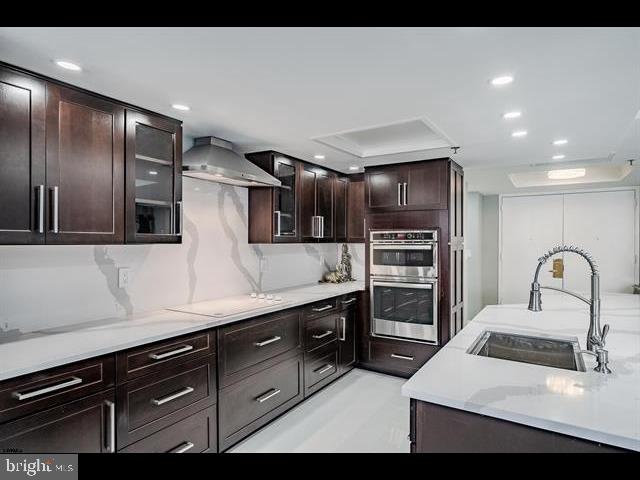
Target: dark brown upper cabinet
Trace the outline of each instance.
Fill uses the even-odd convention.
[[[336,175],[332,172],[305,163],[301,172],[300,217],[302,236],[302,242],[334,242],[334,184]]]
[[[349,176],[348,190],[347,195],[347,243],[365,243],[365,185],[364,174],[355,174]]]
[[[86,93],[50,83],[47,87],[46,152],[47,203],[47,226],[46,243],[65,244],[98,244],[123,243],[124,236],[124,108],[117,104]]]
[[[181,169],[182,165],[182,128],[180,122],[127,109],[126,116],[126,243],[181,243],[183,218]]]
[[[367,187],[366,196],[366,202],[367,210],[372,213],[388,211],[446,209],[448,205],[447,199],[448,159],[437,159],[425,161],[369,168],[365,169]]]
[[[0,244],[120,244],[126,242],[181,242],[182,201],[181,152],[182,133],[180,121],[143,111],[119,101],[86,91],[0,62],[0,206]]]
[[[348,236],[348,201],[349,179],[346,177],[336,177],[335,182],[334,202],[335,206],[334,216],[335,222],[335,242],[347,242]]]
[[[294,159],[275,152],[268,151],[247,154],[246,158],[281,181],[281,187],[249,187],[249,223],[248,234],[250,243],[291,243],[300,242],[299,218],[300,173],[301,163]]]
[[[44,81],[11,70],[0,67],[0,206],[0,244],[40,244],[45,242],[45,93],[46,86]]]

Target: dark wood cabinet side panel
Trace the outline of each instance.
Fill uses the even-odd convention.
[[[45,183],[45,84],[41,80],[0,67],[0,206],[0,244],[38,244],[44,242],[44,233],[38,231],[39,216],[37,210],[37,206],[40,200],[37,196],[36,189]]]
[[[349,185],[349,179],[342,177],[335,178],[334,207],[334,220],[335,224],[334,228],[335,238],[335,242],[346,242],[348,235],[348,209],[347,201]]]
[[[415,452],[420,453],[585,453],[609,453],[625,451],[619,448],[532,427],[491,417],[455,409],[417,400],[412,400],[415,404],[413,432],[415,437]]]
[[[250,187],[248,195],[248,210],[249,214],[248,223],[248,239],[249,243],[265,244],[273,242],[273,218],[274,214],[273,201],[273,193],[272,188],[266,187]]]

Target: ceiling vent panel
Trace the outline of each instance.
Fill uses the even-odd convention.
[[[421,118],[384,125],[369,127],[353,130],[317,137],[312,140],[361,158],[446,148],[456,146],[453,141],[426,119]]]

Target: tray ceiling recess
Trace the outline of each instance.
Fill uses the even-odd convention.
[[[317,142],[334,148],[361,158],[454,147],[455,143],[429,121],[424,118],[418,118],[394,123],[351,130],[313,138]]]

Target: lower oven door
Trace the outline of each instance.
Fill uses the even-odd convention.
[[[435,279],[422,282],[409,282],[381,280],[371,279],[371,332],[373,336],[394,338],[438,344],[438,283]]]

